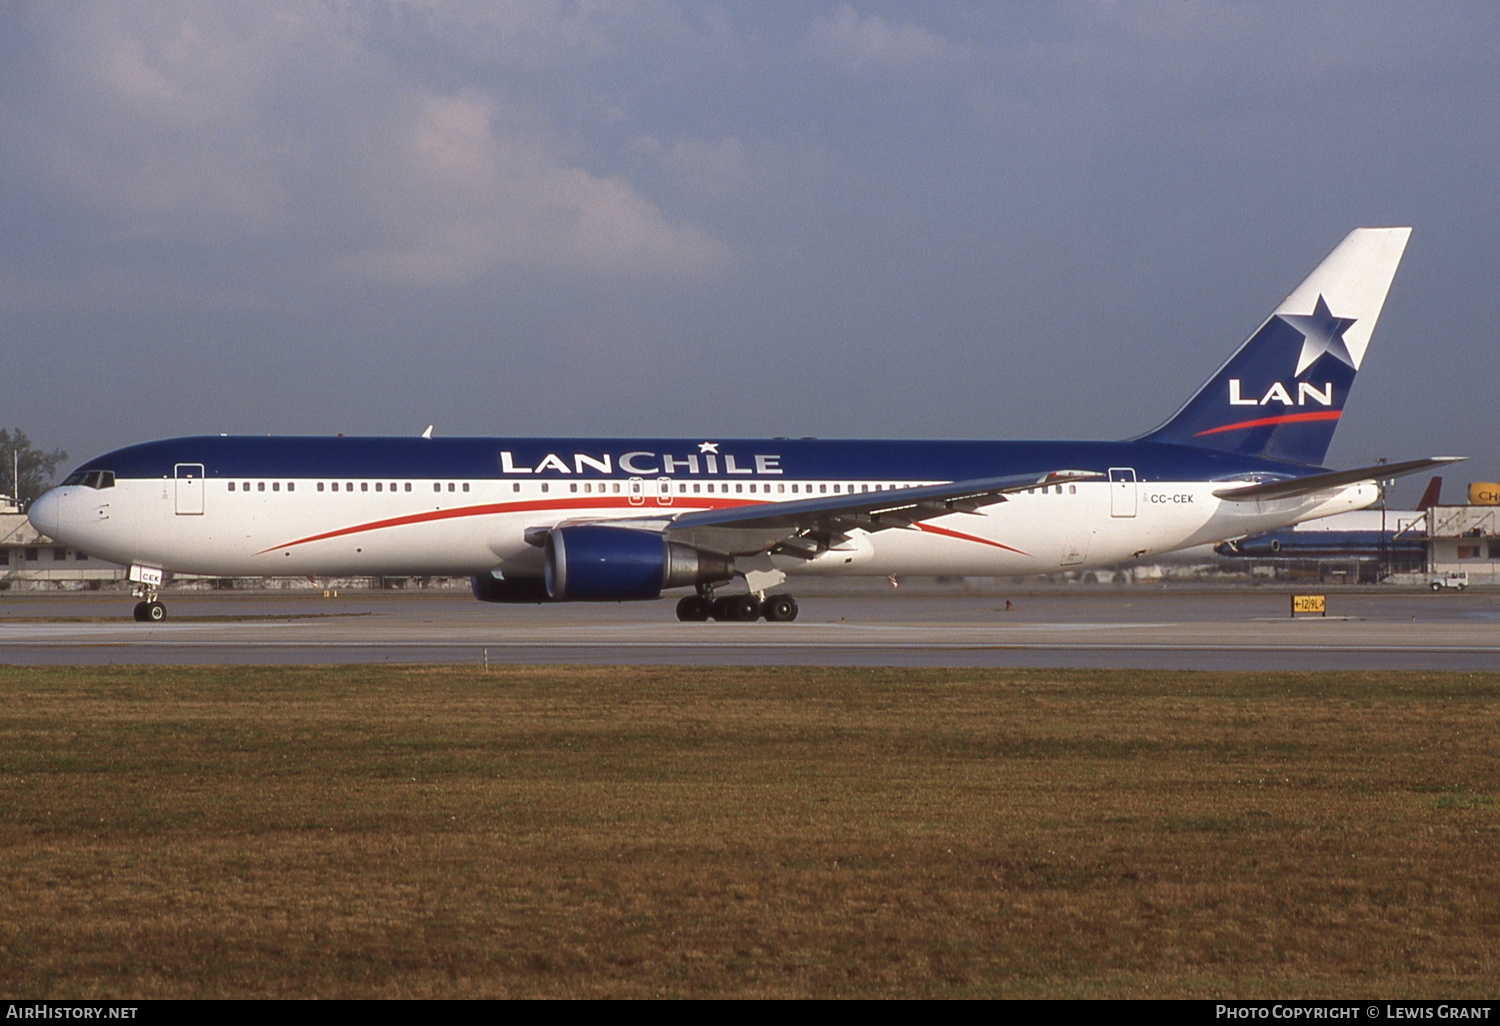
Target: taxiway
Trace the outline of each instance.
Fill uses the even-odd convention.
[[[10,594],[0,597],[0,664],[440,663],[997,666],[1262,670],[1371,669],[1477,670],[1500,665],[1500,592],[1329,591],[1328,617],[1289,617],[1289,592],[1282,589],[1154,589],[1139,587],[1017,589],[1008,594],[807,596],[795,623],[678,623],[669,602],[530,606],[484,605],[457,593],[356,592],[325,598],[316,592],[184,593],[170,595],[171,617],[161,624],[140,624],[129,619],[130,600],[118,594]]]

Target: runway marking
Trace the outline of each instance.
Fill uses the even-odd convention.
[[[1363,644],[1357,643],[1334,644],[1273,642],[1209,643],[1038,641],[988,643],[955,639],[900,641],[812,639],[804,641],[777,641],[773,648],[791,650],[903,651],[907,650],[993,651],[1294,652],[1363,653],[1500,653],[1500,645]],[[483,639],[472,641],[376,640],[364,641],[306,639],[284,640],[166,638],[130,640],[71,640],[79,648],[131,648],[135,647],[253,649],[419,650],[449,652],[476,652],[484,648],[505,650],[554,649],[652,651],[695,650],[761,650],[769,647],[763,641],[707,639],[695,642],[638,640],[632,641],[557,639]],[[16,648],[50,647],[56,639],[35,638],[5,643]]]

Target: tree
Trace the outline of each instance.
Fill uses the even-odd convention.
[[[37,448],[22,430],[7,431],[0,428],[0,472],[0,491],[14,491],[14,497],[24,504],[34,499],[47,489],[58,466],[68,459],[67,453],[59,448],[48,452]]]

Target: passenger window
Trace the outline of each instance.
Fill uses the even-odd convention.
[[[321,493],[325,490],[324,482],[317,482],[317,491]]]
[[[232,492],[235,491],[235,482],[231,481],[228,484],[228,491]]]
[[[280,482],[272,482],[272,492],[280,492]]]
[[[516,481],[513,485],[513,493],[520,493],[520,483]]]
[[[433,489],[434,487],[434,492],[441,492],[441,484],[438,482],[434,482]]]
[[[369,482],[361,482],[360,487],[360,492],[368,492],[369,488]]]
[[[383,482],[375,482],[375,489],[378,493],[383,491]]]
[[[462,491],[466,493],[470,491],[470,485],[467,481],[462,484]]]
[[[264,492],[265,488],[265,482],[257,482],[257,486],[256,488],[257,492]]]

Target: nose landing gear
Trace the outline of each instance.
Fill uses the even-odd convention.
[[[162,622],[166,617],[166,606],[158,600],[159,591],[164,579],[163,571],[157,568],[132,565],[129,569],[128,578],[133,584],[132,595],[143,600],[134,607],[133,615],[136,622]]]

